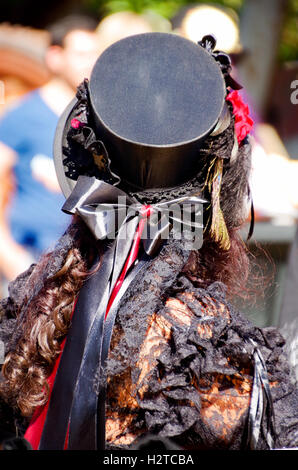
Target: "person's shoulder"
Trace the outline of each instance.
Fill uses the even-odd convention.
[[[18,119],[18,127],[27,122],[21,119],[23,119],[33,115],[35,108],[43,105],[43,101],[40,94],[39,89],[36,89],[29,92],[12,102],[7,108],[3,114],[0,119],[0,123],[5,122],[9,120],[14,120],[15,124]]]
[[[8,115],[9,114],[17,112],[20,110],[29,106],[32,100],[36,100],[39,94],[39,93],[38,89],[34,89],[17,98],[10,103],[7,107],[3,115],[4,116]]]
[[[39,89],[35,89],[14,102],[3,114],[0,118],[0,141],[9,147],[18,152],[19,146],[31,139],[32,134],[38,136],[38,130],[42,126],[48,125],[50,118],[46,104],[44,103],[40,94]]]

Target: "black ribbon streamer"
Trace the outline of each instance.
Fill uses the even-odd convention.
[[[103,371],[109,348],[113,326],[121,297],[136,274],[158,250],[163,235],[176,222],[189,231],[202,230],[202,225],[193,217],[179,219],[179,214],[168,209],[173,205],[189,205],[192,209],[189,214],[195,215],[202,210],[202,205],[205,201],[196,195],[181,198],[152,206],[151,214],[146,220],[146,234],[151,236],[142,239],[144,254],[127,276],[113,304],[106,321],[105,314],[109,298],[130,251],[142,212],[142,205],[138,204],[117,187],[92,177],[80,176],[73,191],[63,206],[65,212],[80,215],[93,233],[96,239],[106,239],[117,233],[116,238],[108,245],[101,259],[100,269],[87,280],[80,292],[74,312],[71,326],[62,355],[56,376],[39,448],[41,450],[63,450],[68,433],[68,450],[92,450],[105,447],[105,386],[101,386],[99,391],[95,390],[94,381],[95,375],[99,370]]]
[[[250,218],[250,225],[248,234],[247,239],[248,242],[250,240],[252,236],[254,231],[255,219],[254,207],[253,200],[251,200]]]
[[[253,355],[254,363],[254,375],[248,419],[248,424],[247,447],[252,450],[256,450],[258,445],[262,425],[265,421],[267,426],[265,430],[263,430],[264,437],[270,450],[274,448],[275,437],[274,426],[274,413],[272,400],[265,362],[260,351],[252,339],[250,341],[254,347]]]

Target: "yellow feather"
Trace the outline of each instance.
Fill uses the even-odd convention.
[[[211,194],[211,201],[212,209],[211,222],[210,233],[212,237],[215,241],[219,243],[220,247],[225,250],[229,250],[230,246],[230,240],[229,235],[222,211],[220,205],[220,192],[222,179],[223,167],[223,161],[221,158],[217,158],[216,162],[212,161],[211,164],[213,168],[213,173],[212,178],[208,178],[209,174],[210,168],[209,168],[207,177],[209,190]]]

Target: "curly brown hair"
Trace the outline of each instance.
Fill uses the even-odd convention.
[[[67,253],[62,267],[57,273],[45,280],[44,285],[35,298],[30,301],[27,308],[25,322],[16,325],[21,331],[17,344],[6,356],[2,369],[2,374],[5,379],[0,386],[0,393],[5,399],[20,410],[23,416],[31,416],[36,407],[45,404],[48,398],[49,390],[47,380],[52,370],[56,360],[61,350],[61,343],[68,331],[76,297],[83,283],[90,271],[90,266],[95,255],[96,244],[81,223],[75,225],[82,225],[81,237],[76,239],[74,245]],[[33,272],[35,280],[42,272],[52,255],[51,253],[43,256]]]

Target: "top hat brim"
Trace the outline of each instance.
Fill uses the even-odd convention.
[[[65,167],[63,162],[65,158],[63,148],[66,143],[66,131],[70,126],[70,122],[76,105],[78,101],[75,97],[68,105],[60,117],[57,125],[54,140],[53,147],[53,151],[54,163],[57,177],[59,185],[64,196],[68,198],[72,191],[76,183],[76,181],[66,176]]]

